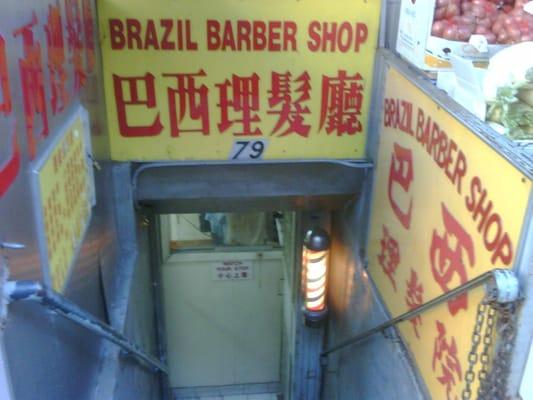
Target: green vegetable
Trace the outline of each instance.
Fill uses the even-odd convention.
[[[528,70],[525,76],[526,79],[517,84],[516,82],[510,85],[497,88],[495,100],[489,103],[487,115],[487,120],[504,126],[506,135],[515,140],[533,140],[533,68]]]

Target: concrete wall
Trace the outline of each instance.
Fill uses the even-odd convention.
[[[328,302],[330,313],[325,348],[331,347],[338,343],[384,322],[388,317],[370,279],[365,270],[363,246],[364,240],[364,225],[368,210],[361,201],[359,205],[351,204],[346,209],[335,214],[333,220],[333,241],[331,253],[328,294],[329,298]],[[412,373],[408,357],[393,330],[387,335],[377,334],[361,344],[348,347],[328,356],[328,365],[323,369],[323,391],[322,398],[330,400],[415,399],[423,399],[418,382]]]

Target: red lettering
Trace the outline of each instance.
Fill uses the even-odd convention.
[[[235,50],[235,39],[233,35],[233,31],[231,25],[231,21],[226,21],[225,23],[223,35],[223,40],[221,49],[223,50],[227,50],[228,48],[232,50]]]
[[[74,92],[78,92],[81,88],[85,86],[87,75],[84,67],[83,58],[83,43],[82,39],[83,27],[78,0],[65,0],[66,18],[67,43],[70,56],[71,56],[69,60],[73,67],[74,73],[74,79],[73,86]]]
[[[309,50],[313,52],[319,51],[326,52],[334,52],[339,51],[345,53],[351,50],[354,52],[359,52],[361,47],[368,39],[368,26],[364,23],[353,23],[346,21],[339,24],[338,22],[325,22],[321,23],[317,21],[312,21],[308,27],[308,33],[309,39],[307,43]]]
[[[304,114],[310,114],[310,109],[303,104],[309,101],[311,97],[310,94],[311,87],[309,74],[306,71],[294,80],[290,72],[283,74],[273,72],[272,75],[269,103],[270,110],[266,113],[278,115],[278,120],[271,134],[279,133],[279,137],[285,136],[294,133],[306,138],[308,137],[311,127],[304,120]],[[299,84],[296,90],[292,88],[293,83]],[[279,132],[284,126],[285,129]]]
[[[147,50],[151,47],[155,50],[159,50],[159,44],[154,20],[148,18],[147,22],[144,43],[144,49]]]
[[[388,197],[392,209],[399,221],[405,229],[410,229],[413,203],[412,196],[410,198],[408,207],[402,207],[398,204],[402,203],[395,194],[394,187],[397,183],[402,190],[406,194],[409,192],[411,184],[414,179],[412,151],[399,145],[394,142],[394,150],[391,159],[388,182]],[[407,212],[403,210],[407,208]]]
[[[417,141],[423,145],[426,142],[425,137],[426,137],[424,128],[425,116],[424,112],[422,109],[418,109],[417,123],[416,130],[416,137]]]
[[[435,280],[444,292],[450,290],[449,285],[456,275],[459,279],[459,284],[464,284],[468,279],[466,268],[463,258],[463,254],[466,254],[468,263],[472,268],[475,263],[475,256],[473,240],[469,234],[449,211],[444,204],[441,204],[442,217],[444,224],[444,232],[441,236],[435,229],[433,233],[430,250],[430,257],[432,273]],[[468,295],[464,293],[449,301],[448,306],[450,312],[453,316],[458,313],[460,309],[468,310]]]
[[[216,20],[207,20],[206,24],[207,30],[207,47],[209,51],[219,50],[221,43],[219,34],[220,32],[220,23]]]
[[[361,45],[366,42],[366,41],[368,37],[368,28],[366,24],[362,23],[357,23],[356,25],[355,42],[355,49],[354,47],[355,52],[359,52]]]
[[[45,28],[48,50],[48,67],[50,79],[51,99],[52,114],[57,114],[65,109],[68,103],[68,94],[66,86],[67,76],[64,65],[65,61],[65,53],[63,35],[61,11],[58,0],[55,6],[49,5],[48,19]]]
[[[82,6],[83,18],[85,41],[85,45],[87,57],[87,72],[89,73],[93,71],[96,63],[96,51],[95,47],[94,26],[94,21],[92,7],[92,0],[82,0]]]
[[[188,50],[197,50],[198,48],[198,44],[193,40],[192,35],[191,21],[186,19],[185,24],[185,28],[186,48]]]
[[[477,230],[481,232],[483,229],[488,216],[491,213],[493,205],[491,201],[488,201],[488,204],[484,205],[487,198],[487,191],[483,189],[482,184],[480,178],[476,176],[472,179],[471,184],[471,195],[466,197],[466,202],[467,208],[472,214],[473,221],[477,221],[478,217],[480,217]],[[476,193],[479,193],[480,195],[479,199],[477,199]]]
[[[237,21],[237,49],[240,51],[245,50],[250,52],[251,46],[251,41],[250,36],[252,28],[250,22],[240,20],[242,21]],[[243,46],[244,43],[244,48]]]
[[[380,241],[381,250],[378,256],[378,264],[382,267],[383,271],[390,281],[395,292],[397,290],[397,286],[395,278],[395,273],[400,263],[400,249],[397,240],[391,236],[387,227],[383,225],[382,229],[383,229],[382,239]]]
[[[453,178],[451,179],[452,183],[457,185],[457,191],[460,195],[462,192],[462,187],[461,183],[466,174],[467,170],[467,163],[466,158],[463,152],[459,150],[457,157],[455,165],[453,174]]]
[[[508,234],[505,232],[501,238],[497,243],[494,250],[493,254],[491,258],[491,264],[495,265],[500,262],[507,266],[511,265],[513,258],[513,246]]]
[[[338,35],[338,41],[339,51],[343,52],[344,53],[348,51],[351,47],[352,43],[352,28],[350,23],[348,22],[344,22],[340,25]]]
[[[140,106],[144,106],[148,109],[157,109],[154,76],[148,72],[145,76],[127,77],[123,77],[113,74],[113,83],[120,135],[127,137],[157,136],[162,131],[163,127],[160,121],[160,117],[158,112],[150,124],[139,126],[132,126],[128,123],[127,110],[129,106]],[[139,92],[146,94],[146,98],[141,98]],[[144,84],[144,88],[139,90],[138,84]],[[127,91],[123,90],[126,86]]]
[[[254,33],[253,42],[255,51],[260,51],[266,49],[267,45],[267,41],[266,32],[267,30],[266,23],[261,21],[254,21],[253,26],[253,35]]]
[[[173,25],[173,21],[170,19],[163,19],[159,21],[162,27],[163,27],[164,31],[161,43],[161,49],[164,50],[174,50],[175,48],[175,43],[168,40],[172,31]]]
[[[419,281],[417,272],[411,269],[411,273],[410,278],[406,283],[406,292],[405,301],[407,306],[409,310],[413,310],[422,305],[423,303],[423,295],[424,289],[422,285]],[[415,332],[416,337],[420,339],[418,328],[419,325],[422,325],[422,318],[420,314],[410,320],[410,324],[411,323]]]
[[[11,113],[12,108],[12,104],[10,86],[8,71],[7,53],[6,51],[4,38],[0,34],[0,100],[1,98],[0,107],[0,113],[3,113],[7,115]]]
[[[17,29],[13,33],[13,37],[22,37],[23,49],[23,58],[19,58],[19,69],[23,99],[23,104],[26,126],[26,131],[29,155],[31,160],[35,158],[37,150],[37,141],[41,138],[47,137],[49,133],[48,118],[46,107],[43,73],[42,65],[41,48],[40,44],[34,39],[33,28],[38,24],[36,13],[33,11],[31,21],[27,24]],[[40,114],[42,126],[40,133],[35,135],[35,116]]]
[[[336,43],[337,22],[330,23],[332,24],[326,23],[322,23],[322,42],[321,51],[324,52],[328,51],[332,52],[336,52]],[[327,49],[329,44],[329,50]]]
[[[18,141],[16,134],[15,124],[13,122],[13,128],[10,134],[11,150],[10,155],[6,161],[0,163],[0,199],[5,195],[16,179],[20,170],[20,151]],[[0,35],[0,113],[6,115],[10,115],[12,111],[12,105],[10,89],[8,72],[7,53],[5,47],[5,39]]]
[[[283,50],[288,52],[289,48],[289,44],[290,46],[290,51],[296,51],[297,49],[297,43],[296,39],[297,29],[297,25],[295,22],[291,21],[286,21],[284,24],[284,41]]]
[[[462,381],[462,369],[458,358],[456,341],[454,337],[451,337],[451,340],[447,338],[446,328],[444,324],[437,320],[436,322],[437,331],[438,335],[434,343],[432,366],[433,371],[436,371],[437,361],[440,363],[441,376],[437,378],[440,384],[446,388],[447,400],[457,399],[457,396],[454,397],[452,392],[453,388],[457,385],[458,381]]]
[[[122,50],[126,43],[126,39],[124,35],[124,26],[123,22],[119,19],[109,19],[109,27],[111,47],[114,50]]]
[[[484,245],[486,249],[492,253],[491,259],[491,263],[495,265],[500,262],[507,266],[511,264],[513,259],[513,246],[508,234],[503,227],[503,222],[500,215],[493,210],[494,206],[493,202],[489,200],[488,192],[484,188],[480,178],[476,176],[472,179],[470,189],[470,195],[466,197],[465,201],[467,209],[471,212],[473,221],[476,222],[479,220],[477,227],[477,231],[482,234]]]
[[[184,45],[183,28],[183,24],[182,20],[177,20],[177,49],[181,51],[182,50],[184,49]]]
[[[222,133],[236,123],[240,123],[242,127],[241,131],[234,132],[234,136],[253,136],[262,135],[260,128],[253,128],[251,124],[262,122],[259,116],[256,112],[260,109],[259,92],[259,77],[256,73],[249,77],[243,77],[232,75],[232,81],[226,80],[224,83],[215,85],[219,88],[220,98],[220,102],[216,105],[220,108],[221,116],[218,125],[219,131]],[[240,114],[241,119],[230,119],[230,110],[235,114]]]
[[[321,41],[320,38],[320,23],[317,21],[312,21],[309,25],[308,29],[308,33],[309,39],[307,43],[308,45],[308,49],[313,52],[317,52],[319,50]]]
[[[141,29],[141,22],[135,19],[128,18],[126,19],[127,39],[127,45],[128,49],[135,49],[142,50],[142,40],[140,35]],[[133,43],[135,40],[135,48]]]
[[[268,50],[270,51],[274,51],[276,52],[281,50],[281,46],[280,42],[281,34],[280,29],[281,31],[281,22],[279,21],[271,21],[269,24],[269,31]]]
[[[322,91],[321,106],[320,125],[319,130],[326,126],[325,130],[329,134],[335,131],[339,137],[344,134],[353,135],[362,131],[363,127],[359,119],[363,102],[363,93],[364,89],[361,75],[357,73],[349,77],[346,71],[340,70],[336,77],[323,76],[322,81]]]
[[[163,74],[164,77],[171,77],[176,79],[176,89],[168,87],[167,91],[169,104],[169,110],[171,129],[171,136],[178,137],[181,132],[200,132],[204,135],[208,135],[210,130],[209,121],[208,94],[208,86],[202,85],[196,88],[195,81],[197,77],[205,77],[206,73],[201,69],[197,74]],[[188,115],[191,120],[201,122],[201,128],[196,128],[189,127],[185,129],[179,128],[188,110]]]

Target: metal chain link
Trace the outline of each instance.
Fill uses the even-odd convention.
[[[471,399],[472,391],[472,384],[475,380],[475,376],[474,369],[478,361],[478,356],[477,349],[481,341],[481,333],[483,326],[485,316],[485,312],[487,307],[484,302],[480,302],[477,309],[476,320],[472,337],[472,344],[471,349],[468,356],[468,368],[465,374],[465,379],[466,385],[462,392],[462,399],[467,400]]]
[[[511,356],[514,345],[516,322],[516,304],[513,303],[502,305],[495,303],[492,305],[498,313],[499,318],[497,323],[498,339],[494,353],[494,357],[490,374],[489,379],[490,384],[487,390],[486,400],[502,400],[507,398],[506,389],[510,366]]]
[[[492,350],[494,326],[496,310],[491,306],[489,306],[486,323],[485,331],[483,339],[483,350],[480,357],[481,366],[478,375],[479,382],[478,393],[478,400],[484,399],[486,397],[489,385],[490,358],[490,351]]]
[[[479,381],[477,400],[502,400],[506,398],[506,390],[510,364],[510,358],[514,344],[516,324],[516,304],[512,303],[502,305],[495,302],[488,303],[484,300],[478,305],[475,324],[472,339],[471,349],[468,356],[468,368],[465,374],[465,387],[462,392],[462,400],[470,400],[472,396],[472,388],[476,375],[474,371],[478,363],[480,364],[477,376]],[[483,331],[483,344],[481,353],[478,352]],[[494,336],[494,326],[498,335]],[[494,340],[497,340],[494,348]]]

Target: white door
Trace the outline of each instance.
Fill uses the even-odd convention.
[[[218,252],[173,254],[163,266],[163,282],[165,317],[170,387],[189,387],[278,382],[280,371],[280,361],[282,301],[280,291],[281,285],[282,251],[265,251],[261,252]]]

